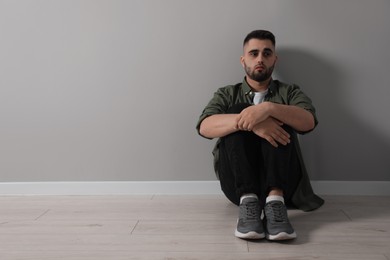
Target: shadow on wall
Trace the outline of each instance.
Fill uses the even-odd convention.
[[[277,50],[279,58],[274,75],[282,81],[298,84],[306,94],[311,97],[316,108],[319,124],[315,130],[301,138],[301,142],[307,168],[312,180],[378,181],[389,181],[390,160],[387,158],[390,153],[390,144],[371,127],[360,120],[349,111],[342,101],[348,99],[348,91],[345,87],[348,81],[342,68],[324,58],[301,49],[290,49],[282,48]],[[356,109],[356,114],[360,113],[358,103]]]

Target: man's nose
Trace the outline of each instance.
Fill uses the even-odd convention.
[[[263,55],[261,54],[260,53],[257,57],[257,63],[259,63],[259,64],[263,63]]]

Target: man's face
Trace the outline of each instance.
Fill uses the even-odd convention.
[[[244,47],[244,53],[241,57],[241,63],[246,73],[247,77],[253,80],[258,82],[262,82],[270,78],[272,74],[277,58],[275,52],[275,48],[270,40],[251,39]]]

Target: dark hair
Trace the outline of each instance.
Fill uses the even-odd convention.
[[[256,30],[249,33],[244,40],[243,45],[244,45],[252,39],[266,40],[270,40],[275,47],[275,37],[272,32],[265,30]]]

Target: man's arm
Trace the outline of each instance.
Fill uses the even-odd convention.
[[[270,116],[275,118],[279,120],[285,124],[290,126],[294,129],[299,132],[306,132],[314,129],[315,125],[315,120],[313,114],[307,110],[303,108],[297,106],[291,105],[286,105],[268,102],[266,102],[266,105],[270,106]]]
[[[216,114],[208,117],[203,120],[200,126],[199,131],[202,136],[209,138],[217,138],[222,137],[239,130],[237,127],[237,118],[239,114]]]
[[[210,138],[217,138],[222,137],[240,130],[237,126],[237,119],[239,116],[239,114],[217,114],[208,117],[203,120],[200,126],[200,134],[205,137]],[[290,136],[282,127],[283,123],[271,117],[268,117],[253,128],[253,132],[260,137],[265,139],[273,145],[273,146],[278,147],[278,143],[284,145],[288,144],[290,141]]]
[[[280,104],[269,102],[264,102],[258,105],[251,106],[243,110],[239,115],[237,119],[237,127],[242,130],[253,130],[254,126],[263,121],[268,117],[272,117],[282,122],[282,123],[290,126],[297,131],[302,132],[310,131],[315,127],[315,123],[314,116],[308,111],[304,109],[297,106]]]

